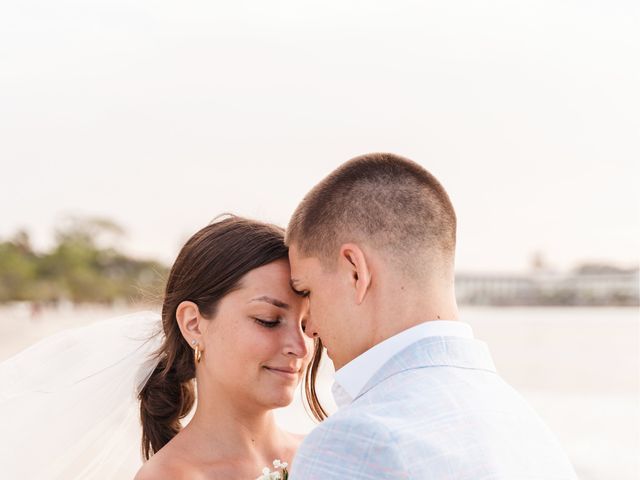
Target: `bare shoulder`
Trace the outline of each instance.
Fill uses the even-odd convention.
[[[144,480],[159,479],[164,478],[162,474],[156,466],[149,461],[147,461],[138,471],[135,476],[133,480]]]
[[[186,473],[179,466],[179,465],[164,461],[154,462],[152,458],[143,465],[137,473],[133,480],[174,480],[184,478]]]
[[[190,479],[197,478],[193,471],[192,467],[187,463],[183,461],[177,456],[168,451],[163,448],[142,466],[134,478],[134,480],[171,480]]]

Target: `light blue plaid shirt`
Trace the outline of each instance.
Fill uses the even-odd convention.
[[[435,336],[420,339],[392,357],[371,378],[353,400],[313,430],[303,442],[293,462],[290,478],[294,480],[361,479],[505,480],[524,479],[573,480],[577,478],[571,465],[558,442],[538,416],[515,391],[498,376],[486,344],[476,339],[448,336]]]

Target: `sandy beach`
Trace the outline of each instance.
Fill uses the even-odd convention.
[[[522,393],[546,421],[568,451],[581,480],[632,480],[640,477],[640,327],[638,310],[633,308],[462,308],[461,318],[472,326],[476,336],[489,344],[499,372]],[[28,307],[19,305],[0,309],[0,361],[45,337],[63,329],[84,325],[132,311],[130,307],[115,309],[87,308],[70,308],[54,311],[45,310],[39,317],[32,319]],[[314,426],[297,395],[293,405],[277,412],[279,423],[294,431],[305,432]],[[332,369],[327,361],[321,380],[320,396],[330,409],[334,406],[330,396]]]

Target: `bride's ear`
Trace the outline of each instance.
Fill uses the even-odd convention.
[[[178,306],[176,310],[176,318],[181,332],[186,341],[191,345],[194,343],[201,343],[202,332],[201,327],[202,317],[196,304],[190,301],[183,301]]]

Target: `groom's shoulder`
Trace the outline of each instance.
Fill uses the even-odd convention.
[[[308,434],[294,459],[290,478],[310,480],[346,478],[356,479],[373,478],[408,478],[405,460],[407,454],[404,442],[399,441],[398,433],[379,416],[366,412],[355,411],[349,408],[343,408],[328,418]]]
[[[349,438],[351,441],[358,439],[369,442],[380,442],[384,443],[393,441],[393,431],[388,424],[389,417],[385,417],[374,410],[366,409],[354,409],[349,406],[339,410],[317,426],[305,439],[305,443],[314,443],[318,442],[323,443],[330,441]]]

